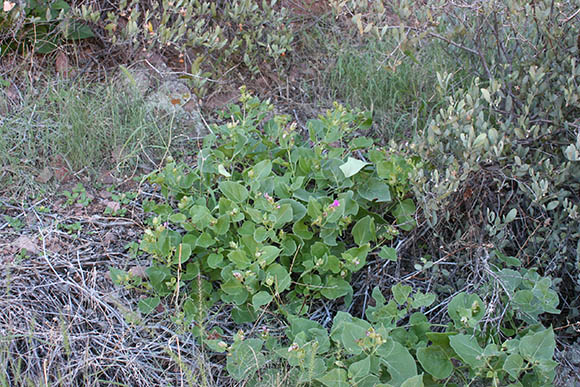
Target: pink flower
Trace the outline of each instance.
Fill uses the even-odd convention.
[[[340,204],[339,200],[334,200],[332,204],[331,203],[330,207],[335,208],[339,207],[340,205]]]
[[[267,198],[265,199],[270,200],[271,198],[269,194],[268,193],[264,193],[264,198]]]

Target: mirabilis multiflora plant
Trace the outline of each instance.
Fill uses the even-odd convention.
[[[140,312],[151,313],[168,294],[180,299],[174,320],[192,328],[205,347],[217,353],[228,353],[226,369],[231,378],[253,384],[267,383],[283,367],[292,383],[334,386],[360,385],[411,386],[483,379],[497,386],[522,379],[528,385],[548,385],[554,377],[554,331],[537,323],[539,313],[557,313],[558,297],[549,278],[542,277],[532,270],[521,269],[518,259],[504,256],[489,285],[503,288],[506,300],[514,300],[505,326],[485,322],[495,311],[478,295],[460,291],[447,304],[448,325],[430,323],[423,310],[436,301],[437,295],[413,290],[411,286],[393,285],[389,302],[377,286],[372,292],[373,305],[366,308],[365,320],[340,311],[335,315],[330,332],[318,322],[303,318],[310,314],[308,300],[333,300],[338,305],[352,302],[351,275],[364,267],[369,256],[397,261],[396,238],[416,227],[414,201],[410,198],[411,180],[420,169],[429,168],[418,157],[393,153],[375,145],[371,139],[350,134],[371,124],[367,114],[355,114],[339,105],[325,115],[307,123],[308,136],[303,138],[286,116],[271,115],[272,106],[253,97],[242,88],[241,104],[230,107],[226,124],[213,127],[213,132],[206,140],[194,168],[169,160],[165,167],[149,177],[160,186],[164,200],[144,202],[144,208],[153,214],[140,246],[154,258],[145,287],[157,294],[139,302]],[[257,336],[239,331],[228,340],[220,326],[204,327],[209,309],[217,303],[229,306],[235,324],[255,321],[267,312],[289,324],[283,337],[271,335],[267,326]],[[132,279],[116,270],[112,279],[127,283]]]
[[[350,276],[364,266],[369,254],[378,254],[386,258],[397,259],[388,242],[401,231],[414,228],[414,202],[406,196],[410,187],[408,177],[418,164],[417,160],[389,154],[365,137],[347,138],[353,130],[368,127],[371,121],[367,115],[352,113],[338,105],[325,116],[308,122],[309,137],[304,139],[284,115],[265,120],[273,107],[243,92],[240,106],[234,105],[229,112],[231,122],[215,127],[199,154],[197,166],[192,169],[172,162],[150,179],[162,187],[162,192],[171,201],[164,203],[151,203],[146,207],[157,214],[141,245],[143,250],[155,256],[157,264],[148,270],[152,285],[161,296],[172,293],[177,285],[176,268],[181,267],[181,281],[186,281],[201,273],[210,282],[218,285],[216,290],[221,301],[235,305],[233,316],[238,321],[253,320],[258,309],[270,303],[304,305],[304,299],[322,297],[327,299],[352,298]]]

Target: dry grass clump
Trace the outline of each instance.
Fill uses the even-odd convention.
[[[88,214],[89,209],[83,209],[81,215],[41,214],[34,208],[18,208],[4,204],[12,214],[27,214],[27,226],[17,231],[2,222],[0,226],[0,293],[0,386],[29,385],[87,386],[106,385],[156,386],[165,385],[213,385],[207,367],[192,335],[185,330],[160,318],[161,313],[155,313],[151,318],[143,318],[136,310],[139,294],[114,287],[108,275],[109,266],[126,267],[129,262],[136,262],[126,252],[125,244],[139,239],[138,220],[107,218]],[[83,229],[75,236],[63,231],[57,226],[71,221],[81,223]],[[22,254],[13,243],[19,236],[29,243],[29,250],[37,249],[37,254]],[[138,219],[138,213],[133,213],[133,219]]]

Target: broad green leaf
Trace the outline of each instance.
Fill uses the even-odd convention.
[[[371,178],[362,185],[358,190],[359,195],[363,198],[370,201],[376,200],[378,202],[390,202],[392,199],[389,185],[380,180],[375,178]]]
[[[516,208],[512,208],[505,217],[505,223],[511,223],[516,218],[517,214],[517,210]]]
[[[423,374],[421,374],[412,377],[408,379],[401,384],[401,387],[424,387],[423,378]]]
[[[380,379],[375,374],[371,373],[366,376],[361,378],[362,379],[353,380],[355,386],[358,387],[378,387],[385,386],[380,383]]]
[[[362,136],[363,137],[356,137],[350,141],[350,145],[351,149],[355,150],[356,149],[366,149],[371,148],[374,143],[374,139],[366,137]]]
[[[330,348],[330,341],[327,330],[323,328],[310,328],[308,333],[318,345],[318,353],[326,353]]]
[[[208,226],[213,219],[209,210],[205,206],[197,205],[193,205],[190,210],[190,214],[191,220],[199,230],[201,230]]]
[[[258,339],[247,339],[239,343],[231,350],[231,355],[227,357],[227,363],[226,367],[229,375],[233,378],[238,381],[249,378],[258,370],[262,368],[266,362],[264,355],[262,353],[262,349],[263,341]]]
[[[221,181],[218,186],[221,192],[229,199],[235,203],[239,204],[243,202],[247,199],[249,194],[247,189],[239,183],[230,181]]]
[[[555,361],[550,359],[548,360],[544,359],[537,361],[537,369],[541,372],[551,381],[555,378],[554,370],[558,365],[559,364]]]
[[[397,260],[397,252],[395,248],[383,246],[378,254],[380,258],[385,259],[387,259],[396,262]]]
[[[462,334],[458,334],[449,338],[451,347],[464,362],[469,365],[474,369],[481,368],[485,366],[485,362],[483,358],[482,359],[483,349],[479,345],[476,338],[472,336]]]
[[[171,271],[169,267],[165,266],[150,266],[146,271],[148,277],[150,281],[153,288],[161,297],[172,292],[166,285],[166,281],[171,278]]]
[[[522,282],[522,276],[520,272],[514,270],[508,269],[503,269],[497,273],[497,274],[503,285],[509,293],[509,295],[513,295],[513,293]]]
[[[531,334],[529,333],[521,339],[519,347],[520,353],[523,357],[525,359],[531,362],[542,360],[550,360],[553,358],[555,349],[555,342],[553,329],[550,327],[549,329],[545,329],[539,332]]]
[[[356,223],[352,230],[352,234],[355,242],[359,247],[367,243],[376,239],[376,234],[374,220],[371,216],[367,215]]]
[[[336,223],[341,219],[343,218],[345,210],[345,206],[344,201],[339,201],[339,204],[340,203],[338,207],[331,207],[328,212],[326,219],[327,224],[330,223]]]
[[[401,285],[403,284],[399,283],[395,285],[394,285],[391,290],[392,290],[393,296],[398,305],[402,305],[407,302],[409,296],[412,290],[411,286],[405,285]]]
[[[109,270],[110,277],[112,282],[116,285],[121,285],[131,276],[126,271],[112,267],[110,267]]]
[[[254,232],[254,240],[259,243],[260,243],[267,239],[268,235],[268,230],[266,230],[266,228],[262,226],[259,226]]]
[[[263,160],[255,165],[252,169],[253,174],[252,179],[259,181],[267,177],[271,173],[272,169],[272,163],[271,161],[266,159],[267,160]]]
[[[279,208],[276,209],[273,213],[276,219],[275,221],[274,228],[281,228],[287,223],[291,222],[293,218],[293,212],[291,204],[281,204]]]
[[[498,345],[497,345],[493,343],[489,343],[484,349],[483,354],[484,357],[497,356],[499,356],[503,353],[498,349]]]
[[[367,245],[363,245],[362,247],[352,248],[341,254],[342,258],[347,262],[345,266],[354,273],[359,270],[366,264],[366,259],[371,248]]]
[[[230,219],[229,215],[223,215],[218,218],[214,228],[211,229],[218,235],[222,235],[226,234],[229,230],[230,226]]]
[[[509,266],[521,266],[521,261],[513,257],[509,256],[506,255],[500,252],[501,251],[494,250],[495,255],[503,262],[507,264]],[[520,276],[521,278],[521,273]]]
[[[309,384],[317,378],[322,375],[327,371],[327,367],[322,357],[316,357],[312,361],[308,361],[304,370],[300,375],[298,381],[301,385],[305,383]],[[278,378],[281,376],[277,373],[276,376],[272,377],[272,382],[277,376]],[[267,379],[262,378],[263,381]],[[275,371],[279,372],[278,370]]]
[[[260,250],[261,254],[259,258],[259,259],[265,261],[266,265],[268,265],[274,261],[279,255],[281,250],[278,248],[274,246],[265,246]]]
[[[329,247],[320,242],[315,242],[310,248],[310,252],[313,258],[322,258],[330,253]]]
[[[219,174],[220,174],[226,177],[231,177],[231,174],[227,171],[223,165],[224,164],[219,164],[218,166],[218,170]]]
[[[245,288],[243,285],[239,280],[235,279],[231,279],[221,284],[221,289],[226,293],[232,295],[243,293],[247,290]]]
[[[408,198],[397,204],[392,212],[397,220],[397,225],[402,229],[406,231],[410,231],[414,228],[416,224],[413,216],[416,212],[416,208],[414,203],[412,199]]]
[[[181,243],[178,247],[173,260],[174,263],[177,264],[181,263],[182,264],[188,261],[191,256],[192,252],[192,248],[191,244]]]
[[[473,148],[478,148],[482,147],[487,144],[488,144],[488,140],[487,135],[486,133],[480,133],[475,139],[473,143]]]
[[[203,232],[196,241],[195,246],[203,248],[206,248],[212,246],[216,243],[216,239],[215,238],[211,233],[207,232]]]
[[[304,240],[311,240],[314,234],[310,231],[308,226],[303,222],[301,221],[297,221],[299,222],[294,223],[292,230],[295,235]]]
[[[426,336],[434,345],[438,345],[443,348],[450,348],[449,342],[449,338],[457,333],[453,332],[428,332],[427,331]]]
[[[207,259],[207,263],[210,268],[215,269],[220,267],[223,261],[223,256],[224,255],[220,254],[213,253],[209,255]]]
[[[325,243],[329,246],[336,246],[336,238],[338,238],[338,228],[334,225],[325,225],[320,232],[320,237],[324,243]]]
[[[357,159],[350,157],[349,156],[347,161],[348,162],[346,162],[340,166],[340,168],[346,178],[348,178],[356,174],[363,168],[367,165],[371,164],[370,163],[361,161]]]
[[[238,305],[245,303],[249,295],[247,290],[244,285],[240,283],[237,279],[232,279],[227,281],[220,286],[221,289],[224,293],[221,294],[221,298],[223,302],[232,303]]]
[[[510,376],[517,380],[523,368],[523,359],[520,355],[516,353],[511,353],[506,359],[504,363],[503,368]]]
[[[357,355],[361,353],[363,348],[358,344],[360,340],[364,338],[366,335],[368,328],[361,324],[354,322],[346,322],[343,327],[341,336],[340,336],[342,344],[346,351],[350,354]]]
[[[255,222],[256,223],[260,223],[263,219],[263,212],[257,209],[250,207],[246,208],[243,210],[250,216],[251,220]]]
[[[389,384],[396,386],[399,386],[408,379],[417,375],[416,362],[407,349],[397,342],[391,339],[389,339],[386,343],[377,348],[377,354],[380,358],[381,362],[385,364],[391,377]]]
[[[320,382],[324,385],[328,387],[350,387],[350,383],[347,380],[347,371],[341,368],[334,368],[322,377],[317,379]]]
[[[147,297],[149,298],[141,299],[138,303],[138,307],[139,311],[143,314],[148,314],[152,312],[160,303],[160,298],[158,297]]]
[[[431,346],[417,349],[417,358],[424,370],[437,379],[443,379],[449,377],[452,373],[454,368],[449,356],[440,346],[433,345]]]
[[[370,364],[371,366],[370,356],[366,356],[366,357],[358,361],[351,364],[348,369],[348,377],[357,380],[364,377],[368,375],[370,371]]]
[[[95,36],[92,30],[89,26],[76,21],[73,21],[71,25],[67,26],[69,27],[65,29],[65,34],[66,39],[75,40],[80,40],[94,37]]]
[[[435,300],[436,298],[435,294],[431,293],[427,293],[425,294],[421,292],[417,292],[413,295],[413,299],[410,305],[414,308],[418,308],[430,306]]]
[[[218,353],[223,353],[228,349],[221,346],[223,340],[217,339],[211,339],[209,340],[204,340],[203,343],[205,345],[212,351]]]
[[[321,290],[321,294],[328,299],[335,299],[346,295],[352,292],[352,288],[348,282],[343,279],[339,277],[329,277],[328,281],[325,287]]]
[[[228,256],[229,260],[235,264],[237,269],[245,269],[251,264],[251,260],[250,259],[244,251],[240,249],[238,249],[229,253]]]
[[[308,198],[307,213],[312,219],[315,219],[322,214],[322,206],[319,201],[315,198],[313,197]]]
[[[489,103],[491,102],[491,98],[490,93],[487,89],[483,88],[481,88],[481,92],[484,99]]]
[[[286,332],[290,339],[294,339],[297,334],[304,331],[308,331],[311,329],[323,329],[322,325],[315,321],[292,315],[288,315],[288,321],[290,325],[290,328],[286,330]]]
[[[564,151],[564,153],[567,159],[571,161],[580,161],[580,152],[578,148],[572,144],[569,144]]]
[[[292,199],[282,199],[278,201],[278,204],[282,206],[282,205],[289,204],[292,208],[292,216],[293,214],[292,222],[297,222],[301,220],[306,215],[307,211],[306,207],[304,205],[297,201]]]
[[[462,327],[466,325],[472,328],[476,326],[477,324],[484,316],[486,307],[484,303],[478,295],[461,292],[452,299],[448,306],[448,313],[456,325]]]
[[[386,300],[378,286],[375,286],[372,291],[372,296],[376,303],[376,307],[380,307],[384,305],[386,301]]]
[[[270,266],[267,270],[267,274],[271,275],[273,278],[273,286],[277,293],[281,293],[290,287],[291,280],[289,275],[286,269],[282,265],[275,263]]]
[[[280,254],[282,256],[293,256],[295,253],[298,247],[296,240],[293,235],[288,235],[282,240],[281,244],[282,250]]]
[[[252,297],[252,306],[257,310],[261,307],[270,303],[273,299],[272,295],[265,291],[260,291]]]
[[[232,309],[231,314],[232,320],[237,324],[243,324],[255,321],[258,317],[255,312],[252,306],[245,304],[245,299],[244,302],[237,302],[237,305]]]
[[[176,213],[169,216],[169,221],[171,221],[173,223],[179,224],[185,222],[187,219],[186,215],[185,215],[181,213]]]

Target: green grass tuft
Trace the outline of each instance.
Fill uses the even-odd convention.
[[[176,129],[177,123],[172,116],[154,116],[147,107],[145,99],[134,92],[124,91],[114,84],[92,85],[59,80],[47,85],[44,90],[29,90],[24,93],[26,99],[11,113],[0,120],[0,184],[11,191],[36,192],[38,188],[33,179],[46,167],[54,171],[57,158],[65,164],[70,173],[93,177],[103,170],[112,170],[115,175],[131,175],[138,167],[153,166],[166,151],[173,137],[184,131]]]
[[[378,135],[386,140],[408,138],[412,137],[424,128],[445,97],[437,91],[437,73],[458,67],[439,44],[432,44],[425,47],[412,58],[407,56],[388,55],[395,51],[396,44],[391,42],[372,39],[359,46],[352,43],[346,43],[338,50],[335,65],[329,69],[326,79],[331,99],[340,99],[354,107],[373,111]],[[458,73],[454,78],[463,84],[472,78],[465,73]]]

